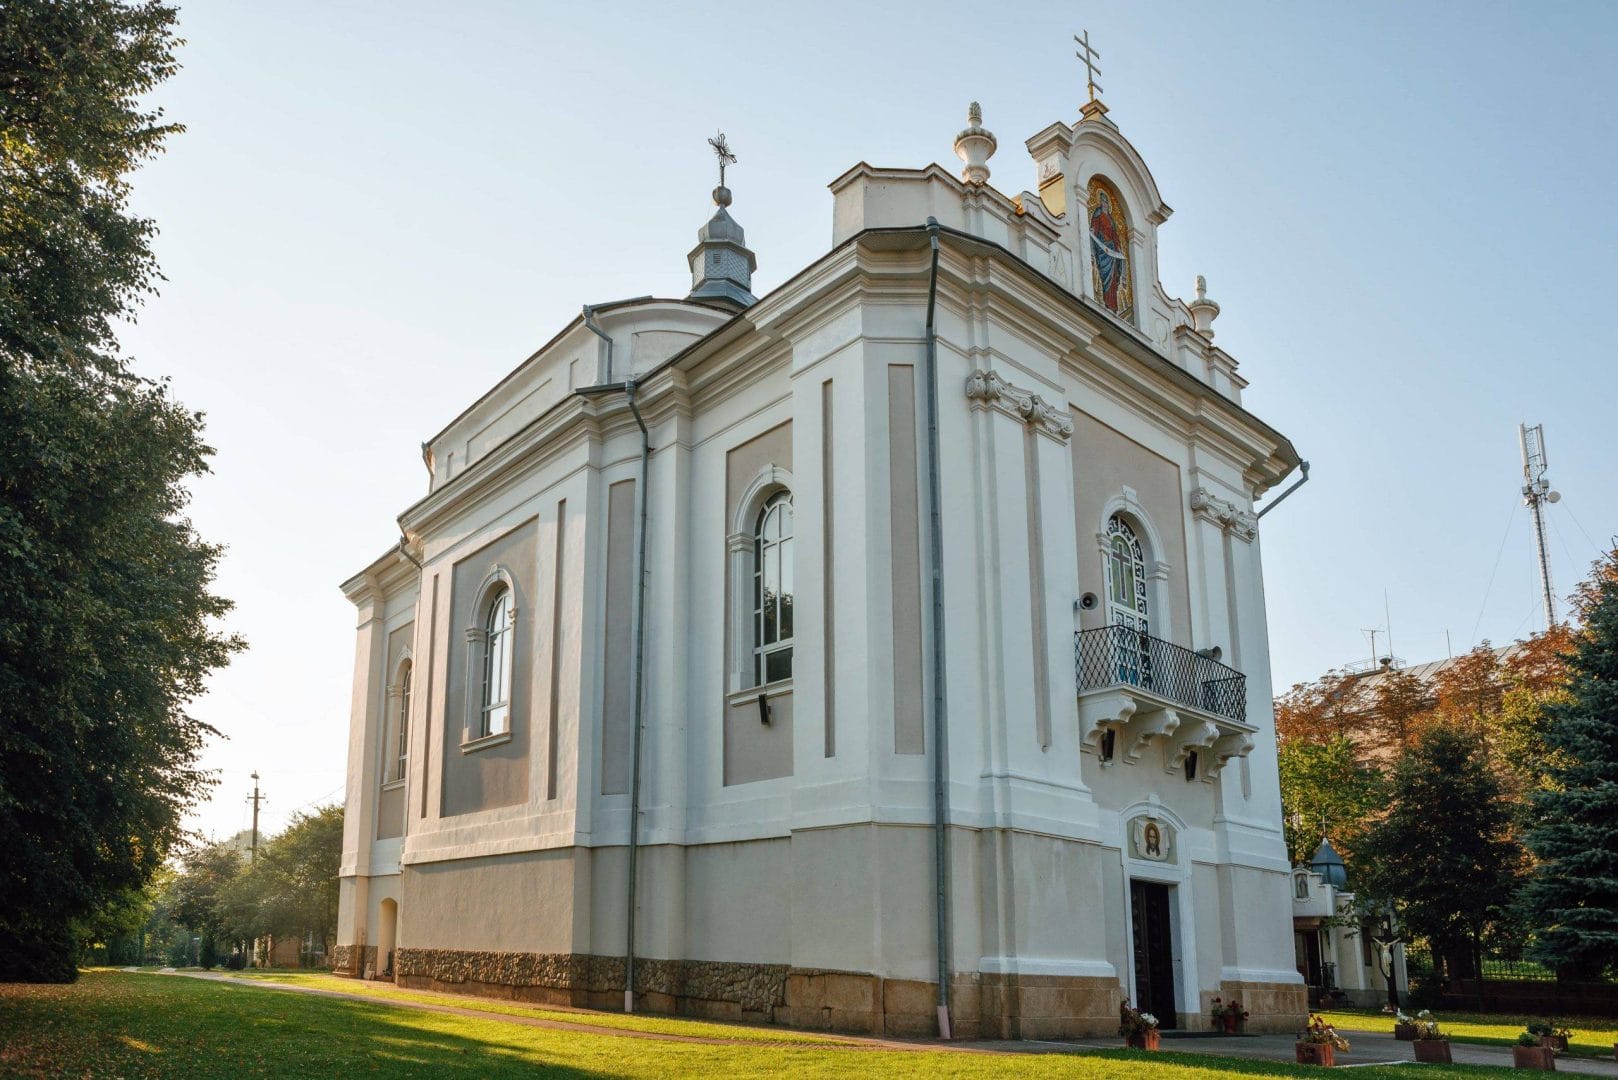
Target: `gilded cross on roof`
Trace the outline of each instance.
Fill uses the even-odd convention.
[[[1090,45],[1087,28],[1083,33],[1083,37],[1074,34],[1074,39],[1082,48],[1074,54],[1084,62],[1087,70],[1087,81],[1090,101],[1095,101],[1103,88],[1095,82],[1095,76],[1102,71],[1095,62],[1102,55]]]
[[[717,155],[719,166],[719,185],[723,188],[725,181],[725,169],[728,164],[733,164],[737,163],[737,158],[728,145],[725,134],[721,131],[714,137],[707,140],[710,146]]]

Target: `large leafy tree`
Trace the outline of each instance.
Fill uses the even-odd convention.
[[[1474,728],[1434,724],[1425,727],[1394,767],[1387,813],[1368,829],[1359,847],[1360,871],[1369,900],[1393,903],[1406,932],[1429,941],[1436,957],[1448,961],[1452,975],[1472,974],[1480,944],[1509,909],[1523,857],[1510,832],[1511,811],[1491,763],[1482,733]]]
[[[1576,976],[1593,976],[1618,963],[1618,553],[1616,549],[1596,564],[1594,573],[1578,592],[1575,603],[1583,624],[1565,661],[1568,674],[1565,697],[1544,706],[1549,723],[1541,736],[1552,752],[1547,759],[1548,785],[1532,797],[1533,815],[1526,842],[1538,861],[1523,900],[1538,929],[1531,953],[1540,961]]]
[[[1385,801],[1386,779],[1376,767],[1359,761],[1356,746],[1347,736],[1336,736],[1326,741],[1286,740],[1279,748],[1279,768],[1286,840],[1290,856],[1295,864],[1307,863],[1324,835],[1329,835],[1346,861],[1357,864],[1361,837]]]
[[[174,10],[161,4],[89,0],[9,0],[0,6],[0,789],[0,979],[68,980],[74,977],[75,924],[146,883],[181,837],[181,815],[210,783],[195,761],[210,728],[185,714],[184,705],[238,644],[215,625],[229,605],[209,592],[219,551],[200,540],[184,516],[186,479],[207,469],[200,417],[176,404],[165,385],[133,376],[116,343],[115,326],[133,315],[159,277],[150,245],[154,224],[128,212],[129,175],[177,130],[141,100],[175,70]]]

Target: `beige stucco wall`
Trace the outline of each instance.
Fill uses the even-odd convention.
[[[917,437],[917,398],[915,368],[910,365],[888,365],[888,417],[890,493],[892,639],[891,648],[894,693],[893,710],[893,752],[901,754],[920,754],[925,752],[924,718],[921,563]]]
[[[761,723],[755,694],[726,699],[721,705],[724,734],[723,765],[724,784],[730,785],[789,776],[793,773],[792,696],[790,692],[770,696],[771,723]],[[791,472],[792,466],[792,426],[789,421],[731,448],[725,459],[726,492],[724,526],[727,535],[738,521],[742,501],[760,472],[772,466]],[[736,589],[751,589],[751,582],[738,582],[728,570],[728,553],[716,552],[716,558],[727,558],[725,605],[718,615],[739,610]],[[730,658],[738,654],[736,619],[725,618],[724,687],[731,684]],[[809,501],[795,495],[795,513],[804,513]],[[751,667],[747,667],[747,682],[751,683]]]
[[[636,492],[634,480],[617,482],[608,487],[606,545],[607,552],[605,596],[601,744],[601,793],[607,795],[628,793],[631,769],[631,677],[633,640],[633,602]]]
[[[1141,507],[1166,550],[1148,552],[1148,560],[1167,563],[1170,610],[1165,628],[1161,613],[1152,615],[1152,634],[1179,645],[1191,644],[1191,623],[1185,529],[1185,510],[1179,466],[1075,407],[1071,412],[1075,428],[1071,441],[1073,459],[1080,589],[1105,598],[1104,566],[1094,537],[1105,530],[1105,506],[1128,486],[1135,491]],[[1105,603],[1081,614],[1081,625],[1087,629],[1105,624]],[[1147,536],[1140,536],[1144,546],[1151,543]]]
[[[442,738],[443,781],[442,814],[447,817],[523,802],[527,798],[533,710],[532,692],[538,621],[536,617],[537,525],[530,519],[455,564],[446,656],[447,667]],[[496,567],[503,567],[511,576],[517,609],[511,694],[511,740],[467,754],[461,751],[468,710],[468,653],[464,629],[482,621],[473,609],[480,586]],[[475,697],[478,673],[471,672]],[[469,706],[478,709],[476,699]]]
[[[575,951],[573,928],[576,884],[588,882],[588,849],[566,848],[414,865],[405,869],[400,892],[400,944],[407,947],[517,952],[560,953]]]

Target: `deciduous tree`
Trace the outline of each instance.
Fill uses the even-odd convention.
[[[195,763],[209,729],[184,709],[237,644],[215,626],[228,605],[210,591],[219,550],[199,539],[184,515],[187,479],[207,468],[200,417],[175,403],[164,384],[133,377],[113,335],[117,320],[131,318],[158,276],[150,245],[153,223],[128,213],[129,174],[178,129],[141,101],[175,69],[174,10],[161,4],[89,0],[12,0],[0,6],[0,796],[0,979],[69,980],[76,976],[74,924],[145,883],[181,837],[181,815],[211,782]]]

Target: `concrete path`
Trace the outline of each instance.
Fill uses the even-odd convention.
[[[1249,1036],[1204,1038],[1188,1037],[1165,1037],[1160,1044],[1167,1051],[1289,1062],[1295,1060],[1295,1038],[1290,1035],[1253,1035]],[[1394,1039],[1390,1033],[1342,1029],[1340,1033],[1352,1044],[1350,1051],[1336,1053],[1337,1066],[1414,1063],[1414,1053],[1410,1043]],[[1451,1049],[1454,1063],[1512,1068],[1512,1048],[1453,1042]],[[1618,1060],[1598,1060],[1562,1055],[1556,1062],[1556,1071],[1591,1076],[1618,1077]],[[1079,1040],[1076,1045],[1097,1048],[1118,1046],[1118,1039],[1106,1040]],[[1069,1043],[1040,1043],[1045,1046],[1074,1045]]]

